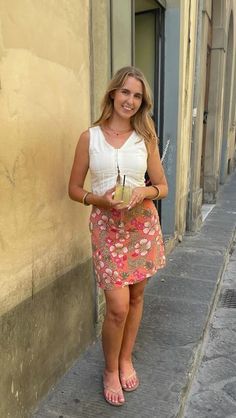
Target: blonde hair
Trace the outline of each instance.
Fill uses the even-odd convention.
[[[153,120],[152,121],[151,113],[153,105],[152,98],[151,90],[147,81],[145,77],[142,72],[138,69],[132,66],[128,66],[122,68],[117,71],[111,80],[107,88],[107,90],[103,98],[101,105],[101,114],[97,121],[94,122],[94,126],[103,124],[106,121],[112,116],[113,110],[113,102],[112,93],[123,86],[126,81],[128,77],[133,77],[138,80],[142,83],[143,90],[143,94],[141,106],[134,116],[131,117],[131,126],[136,132],[145,142],[147,149],[149,149],[150,145],[155,142],[156,144],[157,137]]]

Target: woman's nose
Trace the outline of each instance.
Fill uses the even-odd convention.
[[[134,97],[131,93],[128,98],[128,102],[129,104],[133,104],[134,98]]]

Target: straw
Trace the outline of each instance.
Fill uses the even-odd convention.
[[[121,199],[123,200],[124,191],[125,183],[125,179],[126,175],[124,175],[123,179],[122,190],[122,194]]]

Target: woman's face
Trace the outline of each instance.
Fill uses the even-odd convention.
[[[140,81],[133,77],[129,76],[122,87],[116,90],[115,91],[112,96],[114,101],[114,112],[122,118],[128,119],[132,117],[139,109],[142,103],[143,97],[143,85]]]

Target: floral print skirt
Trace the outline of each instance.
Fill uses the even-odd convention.
[[[159,217],[154,203],[150,200],[146,199],[139,205],[129,211],[125,210],[119,211],[115,209],[101,209],[97,207],[93,207],[90,217],[90,226],[94,267],[97,280],[98,286],[106,290],[111,290],[115,288],[119,288],[139,282],[153,275],[159,269],[165,266],[165,259],[163,239],[159,221]]]

